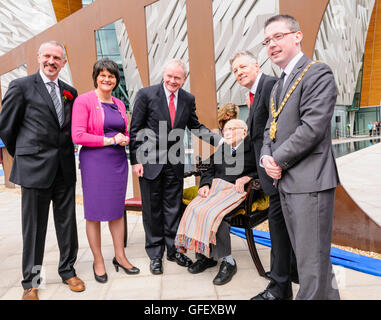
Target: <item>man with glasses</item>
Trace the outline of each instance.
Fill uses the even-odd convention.
[[[272,178],[268,176],[264,169],[258,166],[258,173],[261,185],[263,190],[270,198],[269,216],[268,216],[271,241],[272,245],[271,250],[271,265],[269,275],[271,280],[265,291],[262,292],[251,299],[258,300],[279,300],[292,299],[291,273],[297,274],[295,263],[295,259],[282,212],[278,190],[274,187]],[[255,58],[250,52],[245,51],[241,51],[236,53],[230,61],[232,70],[238,83],[249,90],[250,102],[250,111],[247,121],[250,138],[254,156],[253,161],[258,165],[263,141],[263,135],[269,115],[269,101],[271,91],[277,79],[262,73],[259,65]]]
[[[188,211],[185,212],[181,221],[177,234],[177,241],[182,230],[188,230],[187,222],[199,222],[195,227],[196,230],[202,229],[204,225],[208,223],[212,214],[207,209],[212,201],[208,200],[212,194],[214,190],[212,186],[214,179],[221,179],[235,185],[234,189],[238,194],[243,194],[245,190],[245,186],[252,178],[257,177],[256,166],[252,159],[253,155],[250,146],[250,140],[245,140],[247,133],[247,126],[244,121],[236,119],[231,119],[225,125],[223,131],[224,143],[216,151],[205,163],[210,163],[208,169],[202,174],[198,193],[205,201],[200,203],[202,210],[195,210],[193,214],[192,218],[187,217]],[[217,260],[222,259],[219,271],[213,281],[214,285],[222,285],[228,283],[237,271],[237,265],[231,254],[230,225],[231,219],[233,215],[243,204],[244,197],[241,197],[241,206],[226,215],[219,226],[216,235],[216,245],[212,245],[210,258],[200,253],[196,253],[197,260],[190,266],[188,267],[188,271],[193,274],[197,274],[217,265]],[[219,208],[229,204],[225,198],[219,201]],[[187,249],[191,241],[184,241],[184,245],[183,249]],[[192,207],[192,202],[187,206]],[[212,205],[213,209],[216,205]]]
[[[271,60],[282,69],[282,76],[272,90],[270,104],[270,116],[266,126],[260,160],[266,171],[275,181],[279,191],[283,213],[292,245],[296,255],[300,287],[295,299],[340,299],[331,263],[330,256],[335,190],[339,180],[331,140],[331,120],[336,102],[337,92],[334,77],[328,65],[308,59],[301,51],[301,43],[303,36],[298,23],[293,17],[286,15],[276,15],[265,22],[265,39],[263,43]]]

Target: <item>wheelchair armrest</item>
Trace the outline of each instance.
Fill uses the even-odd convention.
[[[246,188],[247,195],[245,201],[245,215],[251,215],[253,199],[255,192],[261,190],[261,187],[259,179],[252,179],[248,184]]]

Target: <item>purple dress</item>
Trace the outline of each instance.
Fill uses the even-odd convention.
[[[92,147],[82,146],[79,157],[82,183],[85,219],[93,221],[109,221],[121,218],[123,216],[128,174],[128,165],[125,147],[117,145],[118,146]],[[125,123],[116,105],[111,103],[101,103],[105,113],[104,124],[105,137],[114,137],[118,132],[125,133]]]

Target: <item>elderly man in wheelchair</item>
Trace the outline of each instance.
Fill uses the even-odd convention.
[[[202,173],[197,196],[187,206],[180,222],[175,241],[175,245],[184,252],[191,250],[195,251],[197,260],[192,265],[188,267],[188,271],[193,274],[201,273],[207,269],[216,266],[218,259],[222,260],[219,271],[213,281],[214,285],[222,285],[228,283],[237,271],[237,264],[231,253],[230,224],[238,211],[243,211],[246,194],[245,187],[253,178],[257,178],[257,171],[253,152],[250,148],[250,142],[247,133],[247,126],[245,121],[235,119],[227,122],[223,130],[224,142],[209,159],[203,162],[208,164],[207,170]]]

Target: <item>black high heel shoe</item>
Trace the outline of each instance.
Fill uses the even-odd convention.
[[[104,275],[100,276],[95,273],[94,262],[93,264],[93,270],[94,276],[96,281],[101,283],[105,283],[108,281],[108,277],[106,272]]]
[[[114,256],[112,263],[113,262],[116,271],[117,273],[119,271],[119,267],[123,269],[126,273],[131,275],[138,274],[140,271],[141,270],[136,267],[133,267],[129,269],[124,267],[118,263],[118,262]]]

